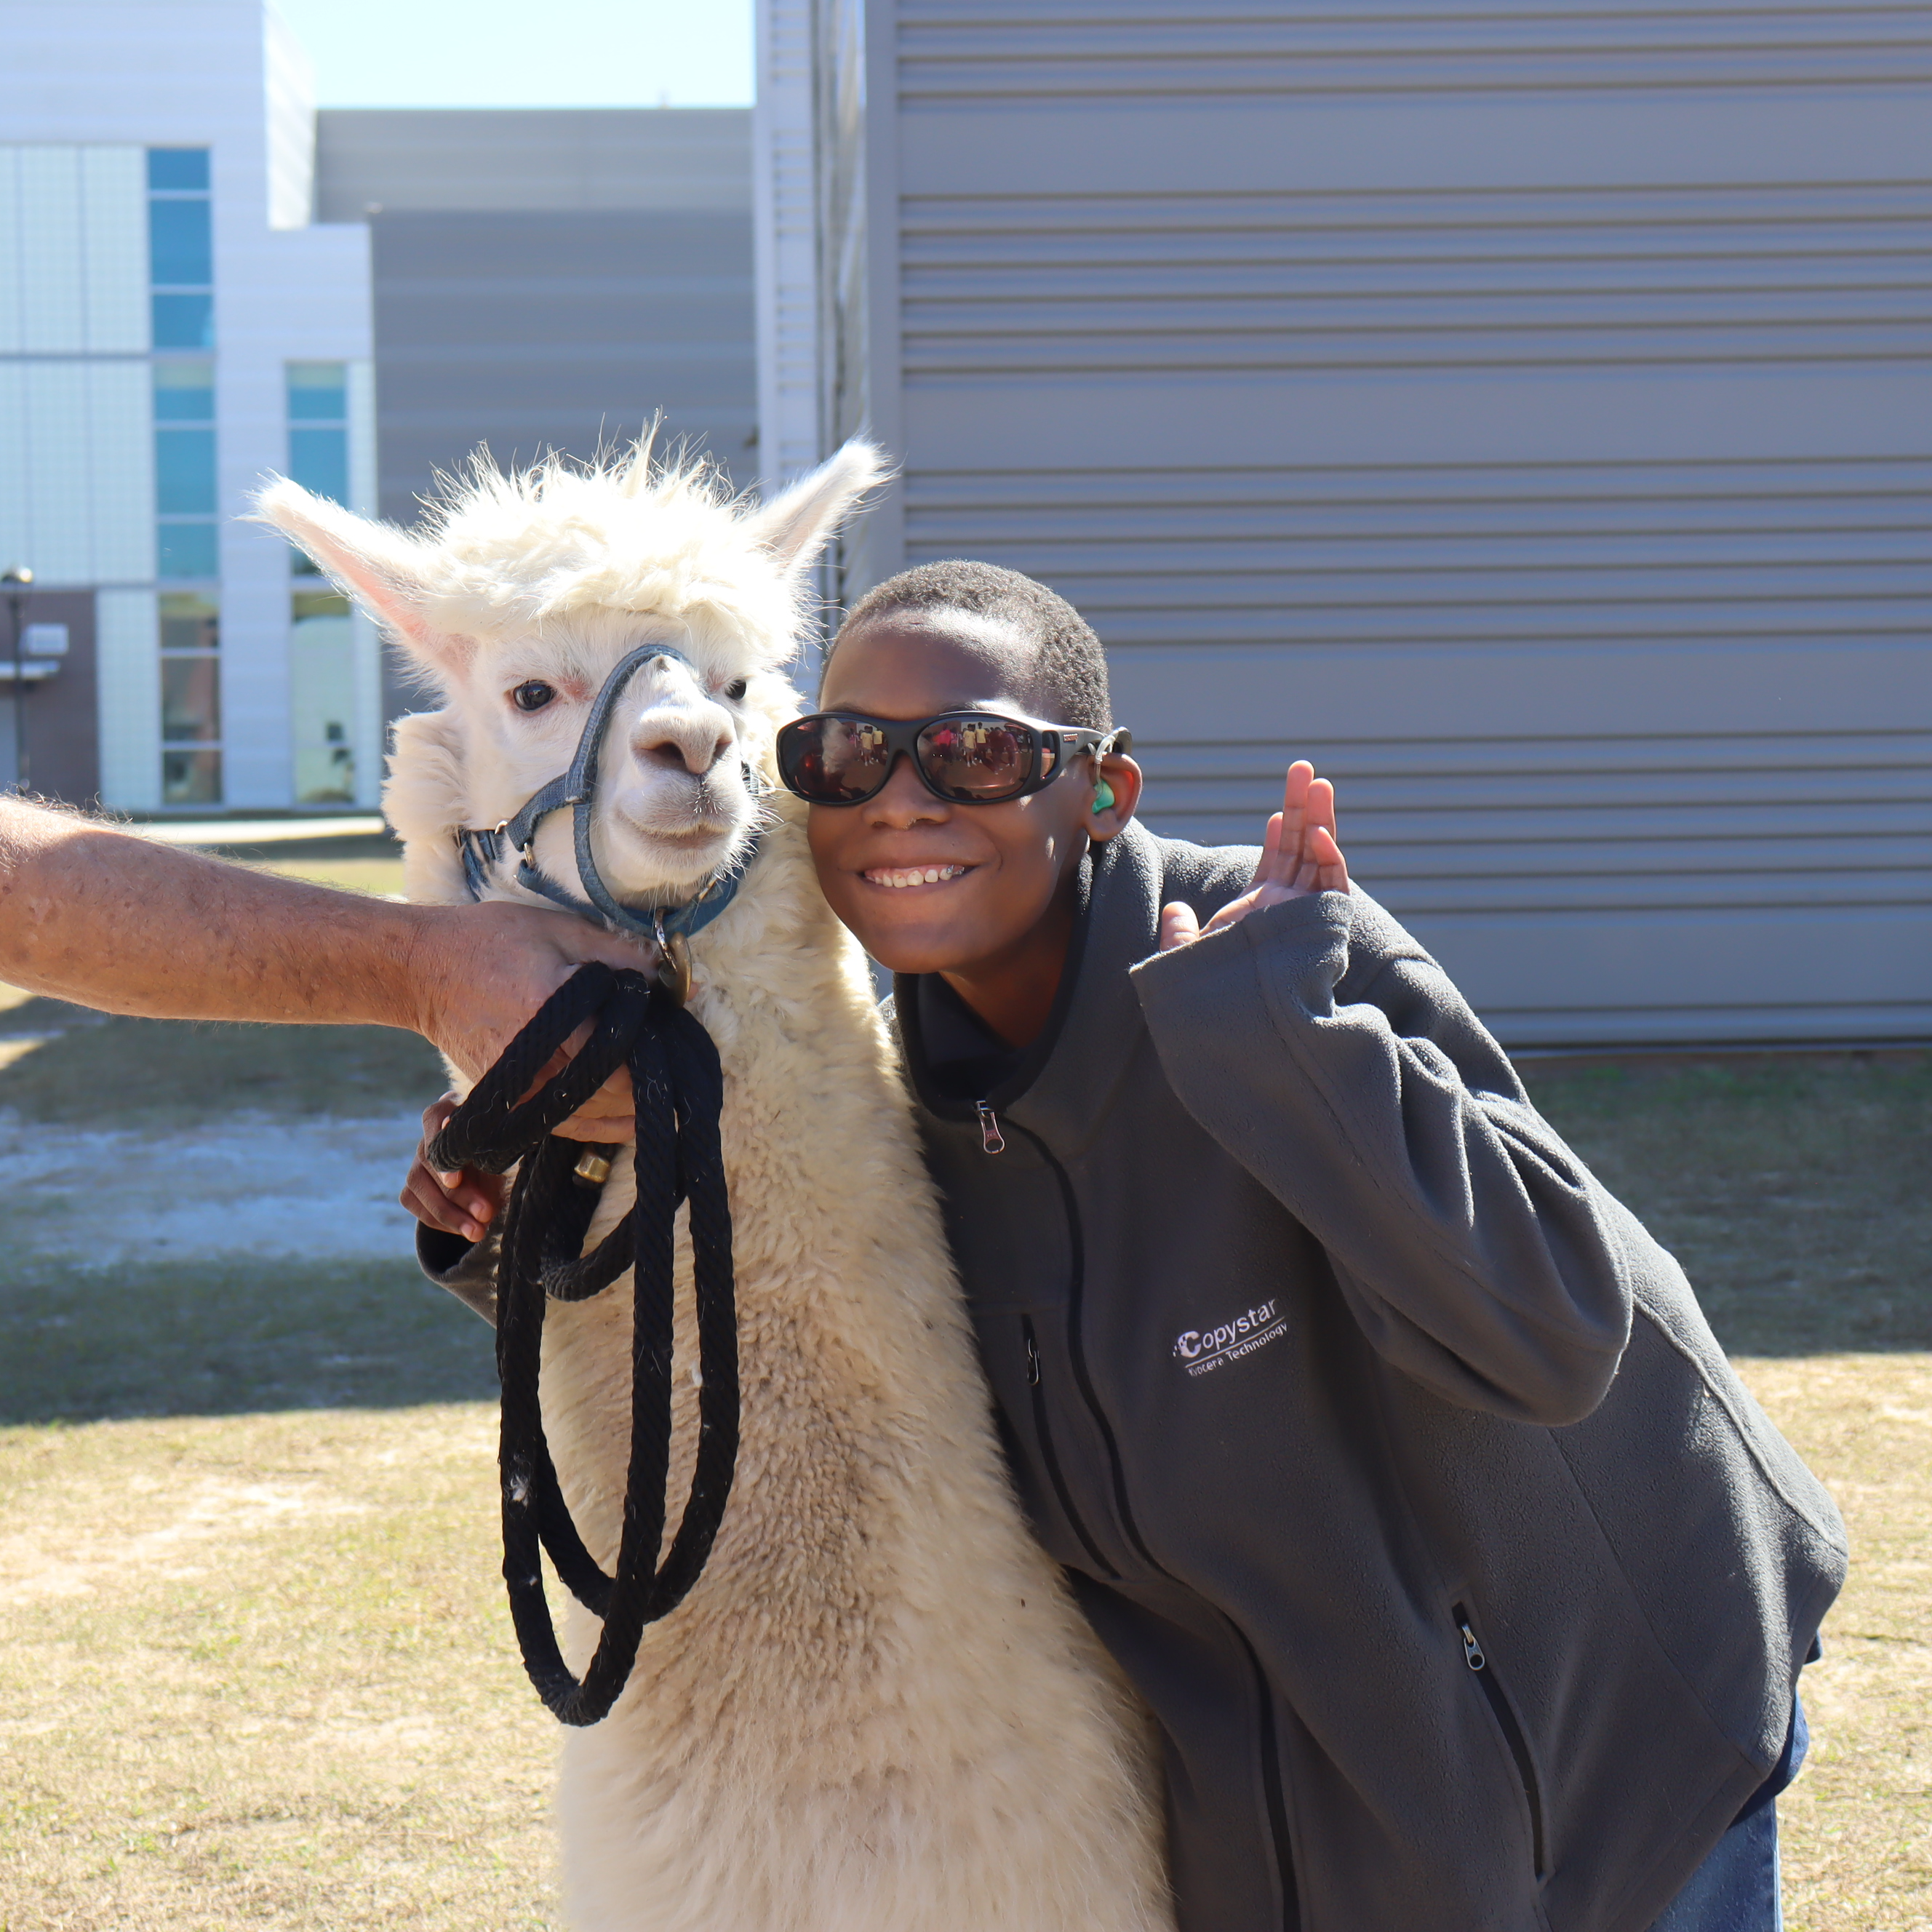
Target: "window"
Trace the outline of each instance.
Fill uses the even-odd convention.
[[[218,576],[218,491],[212,364],[204,359],[158,359],[154,367],[156,512],[158,520],[158,574],[163,580],[212,579]]]
[[[293,363],[286,366],[286,384],[290,476],[316,494],[346,504],[350,495],[346,364],[340,363]],[[298,551],[292,566],[297,576],[317,574],[314,562]]]
[[[353,641],[350,604],[338,594],[298,590],[292,596],[290,656],[291,715],[295,760],[296,801],[304,805],[353,803],[356,796],[356,764],[350,728],[355,706]]]
[[[214,415],[213,365],[208,360],[170,359],[154,364],[154,408],[157,422],[213,422]]]
[[[209,152],[207,149],[151,149],[147,151],[153,344],[158,350],[209,349],[213,346],[213,281]]]
[[[213,516],[216,506],[214,435],[212,428],[159,428],[156,433],[156,507],[160,516],[182,514]]]
[[[152,148],[147,152],[148,184],[150,192],[184,191],[206,194],[210,188],[209,151],[205,148]]]
[[[154,467],[158,576],[165,585],[202,584],[207,589],[168,588],[160,597],[162,802],[169,806],[218,806],[222,796],[218,603],[212,586],[219,575],[219,490],[214,367],[206,352],[214,347],[214,286],[210,150],[154,148],[146,153],[153,349]]]
[[[347,418],[346,365],[341,363],[294,363],[287,367],[288,415],[291,424],[311,422],[345,424]]]
[[[212,596],[200,592],[166,592],[159,598],[162,712],[162,802],[167,806],[219,805],[221,793],[218,605]]]
[[[200,289],[212,286],[212,233],[209,202],[206,196],[150,198],[149,209],[152,284],[158,287],[180,286]]]
[[[213,346],[212,296],[209,293],[156,292],[152,298],[153,338],[157,349],[206,349]]]
[[[290,644],[291,716],[297,802],[306,805],[351,803],[356,796],[356,768],[351,724],[355,716],[355,641],[350,605],[346,598],[322,587],[312,560],[297,551],[292,563],[298,584],[292,593]],[[350,496],[346,365],[340,362],[290,363],[286,369],[290,476],[317,495],[346,504]]]

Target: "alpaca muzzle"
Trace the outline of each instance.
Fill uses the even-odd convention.
[[[681,981],[680,1002],[689,987],[688,956],[683,944],[727,909],[760,844],[758,835],[689,900],[677,905],[633,906],[625,904],[610,890],[598,867],[592,833],[601,747],[614,710],[633,675],[658,658],[671,659],[696,673],[686,654],[667,644],[653,642],[633,649],[610,670],[593,701],[568,770],[536,792],[513,816],[491,828],[460,828],[455,832],[466,888],[473,900],[482,900],[508,852],[519,855],[513,882],[586,919],[656,944],[668,967],[667,991]],[[586,898],[579,897],[536,866],[530,851],[540,823],[553,812],[568,808],[572,813],[574,862]],[[744,760],[746,785],[755,800],[767,788],[751,761]]]

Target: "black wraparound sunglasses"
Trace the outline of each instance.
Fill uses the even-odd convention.
[[[856,805],[882,790],[901,755],[908,756],[928,790],[945,801],[965,804],[1007,802],[1034,794],[1052,782],[1074,756],[1126,752],[1132,744],[1130,733],[1057,727],[987,712],[951,712],[921,721],[886,720],[841,712],[812,714],[788,723],[776,735],[779,774],[788,790],[813,805]]]

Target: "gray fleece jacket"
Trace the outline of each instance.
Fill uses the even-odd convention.
[[[899,981],[894,1004],[928,1147],[1024,1502],[1094,1622],[1154,1711],[1166,1743],[1172,1870],[1186,1932],[1643,1932],[1768,1777],[1784,1744],[1796,1676],[1846,1568],[1844,1528],[1832,1502],[1730,1370],[1680,1270],[1534,1112],[1506,1058],[1424,949],[1360,892],[1286,902],[1171,955],[1156,956],[1159,908],[1185,900],[1203,920],[1246,887],[1256,854],[1165,842],[1131,826],[1092,862],[1080,944],[1046,1036],[989,1091],[974,1092],[971,1057],[940,1052],[931,982]]]

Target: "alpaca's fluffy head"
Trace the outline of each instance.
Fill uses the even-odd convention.
[[[521,474],[503,475],[481,460],[445,490],[416,532],[361,518],[284,480],[263,491],[258,510],[367,610],[442,703],[438,712],[398,729],[386,803],[406,838],[427,838],[503,820],[569,764],[592,703],[614,666],[640,644],[664,641],[690,660],[654,659],[632,675],[613,714],[602,748],[596,825],[600,871],[620,895],[682,896],[744,848],[758,814],[743,766],[766,764],[771,734],[796,703],[780,668],[795,652],[810,566],[847,513],[884,474],[878,452],[856,442],[766,506],[736,500],[704,465],[652,464],[649,446],[586,466],[554,458]],[[567,814],[556,814],[539,831],[536,858],[553,878],[576,882]]]

